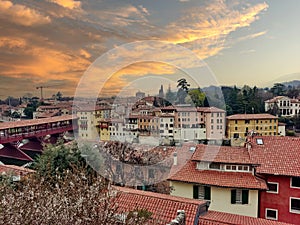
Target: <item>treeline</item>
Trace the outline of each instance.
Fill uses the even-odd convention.
[[[240,88],[236,86],[231,87],[225,86],[218,87],[214,86],[206,87],[202,89],[200,87],[196,88],[190,88],[190,86],[185,79],[179,79],[177,87],[177,92],[172,92],[169,87],[166,94],[165,100],[155,103],[156,106],[176,104],[191,104],[196,107],[202,107],[213,106],[227,110],[227,115],[247,113],[247,114],[260,113],[265,113],[265,109],[264,102],[267,100],[277,96],[287,96],[291,98],[298,98],[300,91],[300,85],[286,85],[282,83],[275,83],[272,88],[259,88],[255,86],[253,87],[246,85]]]

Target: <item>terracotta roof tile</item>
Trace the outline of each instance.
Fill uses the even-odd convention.
[[[4,173],[8,174],[11,173],[17,175],[24,175],[30,173],[34,173],[35,171],[30,169],[14,165],[0,165],[0,174]]]
[[[62,115],[64,116],[59,116],[47,118],[39,119],[26,120],[9,122],[0,123],[0,130],[3,129],[14,128],[27,126],[31,126],[41,124],[47,124],[47,123],[63,121],[68,120],[77,119],[77,117],[72,115]]]
[[[225,113],[225,110],[215,107],[198,107],[197,110],[201,112],[201,111],[206,112],[218,112]]]
[[[229,172],[225,171],[207,170],[202,170],[196,169],[196,161],[190,161],[176,173],[169,178],[169,180],[176,181],[186,182],[191,183],[203,184],[222,187],[246,188],[249,189],[259,189],[266,190],[267,186],[265,182],[248,172]]]
[[[232,120],[230,119],[234,120],[251,119],[275,119],[279,118],[276,116],[272,116],[274,115],[263,113],[265,114],[237,114],[226,117],[227,119]]]
[[[199,223],[199,225],[251,225],[292,225],[287,223],[269,220],[260,218],[256,218],[247,216],[244,216],[226,213],[213,211],[208,211],[208,213],[203,216],[200,216]]]
[[[251,139],[252,147],[250,151],[250,155],[254,163],[262,164],[256,169],[258,173],[278,175],[295,176],[300,176],[300,157],[296,157],[300,155],[300,138],[290,137],[268,136],[261,137],[255,137]],[[262,145],[257,144],[257,138],[262,139],[263,143]]]
[[[152,219],[156,222],[160,222],[164,225],[171,222],[172,220],[176,218],[177,210],[184,210],[186,215],[186,225],[192,225],[199,205],[205,204],[205,201],[190,199],[179,197],[162,194],[150,192],[143,191],[127,188],[119,187],[115,187],[120,193],[117,197],[117,203],[119,207],[122,212],[126,212],[131,211],[137,209],[145,209],[150,212],[152,212]]]
[[[216,162],[225,163],[247,164],[252,164],[249,153],[248,153],[247,149],[240,147],[221,146],[209,145],[205,145],[201,144],[197,146],[196,150],[191,160],[200,161]]]

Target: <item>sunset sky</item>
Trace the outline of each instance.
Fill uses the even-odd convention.
[[[66,96],[72,96],[81,78],[89,66],[101,55],[114,48],[131,42],[153,40],[180,45],[190,50],[206,63],[215,77],[217,82],[222,85],[244,84],[261,86],[270,85],[275,81],[300,79],[300,0],[273,0],[267,1],[247,0],[213,0],[209,1],[191,0],[163,0],[159,1],[143,0],[128,1],[124,0],[86,0],[82,1],[66,0],[0,0],[0,100],[9,96],[20,97],[29,92],[39,97],[39,91],[34,87],[44,85],[53,87],[44,90],[46,96],[50,96],[60,90]],[[114,74],[103,84],[107,94],[115,94],[129,87],[143,90],[142,83],[153,81],[152,89],[159,90],[159,79],[165,80],[164,84],[168,85],[168,77],[174,77],[173,81],[184,74],[179,68],[161,62],[143,62],[136,57],[137,62],[130,65]],[[148,51],[149,46],[143,45],[129,50],[123,48],[118,53],[125,59],[133,55],[143,58],[143,54]],[[104,76],[106,69],[101,67],[96,76]],[[170,53],[174,58],[181,57],[180,53]],[[161,53],[157,52],[157,58],[161,58]],[[155,52],[151,52],[152,57],[156,57]],[[151,76],[154,80],[146,80]],[[106,67],[115,66],[106,64]]]

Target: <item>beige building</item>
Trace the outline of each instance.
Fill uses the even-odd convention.
[[[253,134],[265,136],[277,136],[278,134],[278,117],[270,114],[235,114],[237,115],[232,115],[227,117],[227,137],[233,139],[237,139],[241,138],[243,139],[249,134]]]
[[[211,140],[220,140],[224,138],[226,129],[225,123],[226,113],[224,110],[214,107],[202,107],[198,109],[199,112],[203,112],[203,116],[206,129],[206,139]]]
[[[105,124],[110,117],[110,108],[108,107],[98,106],[88,105],[88,104],[82,106],[78,108],[76,113],[79,119],[78,120],[78,137],[83,139],[90,140],[100,140],[101,138],[100,126],[100,121],[105,122]]]

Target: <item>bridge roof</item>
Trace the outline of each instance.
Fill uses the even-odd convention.
[[[61,116],[57,116],[48,118],[36,119],[28,120],[16,121],[0,123],[0,130],[4,130],[5,129],[22,127],[38,125],[43,124],[58,122],[75,119],[77,119],[77,117],[72,115],[65,115]]]

